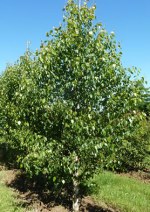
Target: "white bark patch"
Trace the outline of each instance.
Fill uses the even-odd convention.
[[[78,212],[79,210],[79,199],[77,197],[74,202],[73,200],[73,210],[74,212]]]

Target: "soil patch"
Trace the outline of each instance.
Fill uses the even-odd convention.
[[[126,173],[120,173],[119,175],[123,176],[127,176],[127,177],[136,179],[145,183],[150,183],[150,171],[148,170],[144,171],[133,171]]]

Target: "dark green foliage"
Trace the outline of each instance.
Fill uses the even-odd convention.
[[[139,105],[139,110],[145,112],[148,118],[150,115],[150,88],[144,87],[142,84],[141,86],[141,92],[142,100],[140,104]]]
[[[107,153],[105,159],[106,157],[106,164],[105,168],[110,170],[123,171],[135,170],[142,169],[150,167],[150,162],[149,165],[145,159],[145,158],[149,158],[149,154],[150,154],[149,150],[150,142],[150,124],[149,122],[146,118],[140,121],[139,120],[138,126],[136,123],[135,128],[135,129],[125,137],[122,141],[122,142],[117,145],[117,143],[111,144],[111,149],[110,147],[111,152]]]

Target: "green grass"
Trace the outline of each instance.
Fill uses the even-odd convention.
[[[95,198],[98,203],[100,203],[104,202],[108,205],[118,209],[122,212],[150,212],[150,184],[147,184],[135,179],[132,179],[124,176],[120,176],[109,172],[105,172],[95,176],[94,181],[97,185],[93,192],[92,196]]]
[[[1,171],[0,174],[0,212],[23,212],[24,210],[22,206],[21,208],[20,202],[21,201],[17,200],[17,196],[13,190],[6,186],[2,181],[2,180],[5,176],[4,177],[4,172]]]

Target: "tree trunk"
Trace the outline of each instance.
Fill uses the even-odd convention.
[[[73,198],[73,212],[79,212],[80,203],[79,202],[79,185],[76,179],[74,179],[73,182],[73,193],[74,191]]]
[[[79,163],[78,165],[79,159],[77,155],[75,158],[75,167],[76,165],[75,172],[73,178],[73,212],[79,212],[80,203],[79,200],[79,183],[78,179],[79,171],[77,167],[79,167]]]

